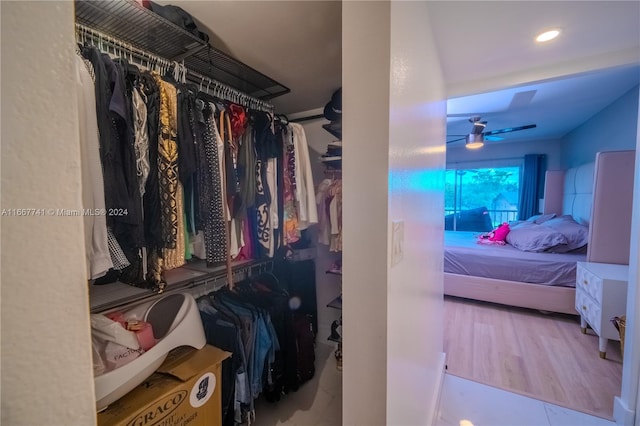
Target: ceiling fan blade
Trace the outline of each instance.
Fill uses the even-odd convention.
[[[466,134],[464,137],[452,140],[446,142],[447,144],[449,143],[456,142],[461,140],[465,140],[466,138]]]
[[[529,129],[537,127],[535,124],[530,124],[532,125],[529,125],[514,127],[500,129],[487,132],[484,133],[485,136],[489,136],[497,134],[506,133],[523,130]]]
[[[496,136],[485,136],[485,140],[488,141],[499,141],[504,139],[504,138]]]

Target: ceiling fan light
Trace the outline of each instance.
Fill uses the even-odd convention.
[[[484,143],[482,142],[467,142],[465,146],[466,146],[467,149],[478,149],[484,146]]]
[[[478,149],[484,146],[484,135],[482,134],[477,134],[471,133],[467,135],[465,145],[467,149]]]
[[[546,31],[540,34],[536,37],[536,41],[542,43],[542,42],[546,42],[554,39],[559,35],[560,31],[556,29],[553,30],[547,31]]]

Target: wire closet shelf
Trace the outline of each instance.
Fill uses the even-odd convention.
[[[132,48],[143,53],[145,59],[151,55],[168,62],[182,62],[188,70],[187,78],[198,85],[201,81],[209,82],[212,87],[215,81],[222,89],[235,91],[243,95],[263,102],[290,92],[290,89],[258,71],[213,47],[208,43],[142,6],[139,2],[132,0],[76,0],[75,5],[77,26],[90,30],[99,37],[115,40],[120,48]]]
[[[141,49],[96,30],[76,23],[76,34],[78,42],[92,44],[104,52],[125,58],[150,70],[154,70],[162,74],[172,70],[176,73],[184,75],[193,83],[199,86],[199,90],[212,96],[258,110],[273,112],[274,108],[270,103],[246,94],[218,81],[188,69],[183,62],[171,61]]]

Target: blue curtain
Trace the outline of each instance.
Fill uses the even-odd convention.
[[[546,173],[546,155],[542,154],[530,154],[524,156],[524,165],[523,176],[519,206],[519,211],[518,220],[525,220],[530,217],[539,213],[538,204],[538,200],[543,197],[545,173]]]

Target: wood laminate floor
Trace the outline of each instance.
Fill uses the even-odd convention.
[[[589,329],[586,335],[580,332],[579,317],[560,314],[544,314],[537,311],[445,296],[444,307],[444,348],[447,355],[448,373],[587,413],[612,419],[614,396],[621,394],[622,363],[619,342],[609,341],[606,360],[599,357],[597,336]]]

